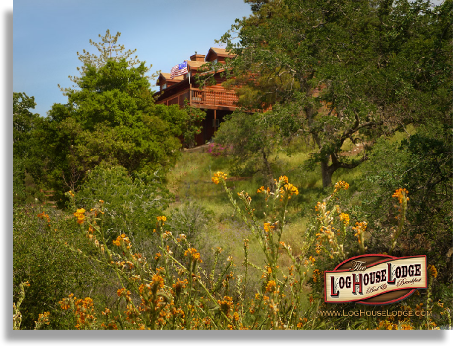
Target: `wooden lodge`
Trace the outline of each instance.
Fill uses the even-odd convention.
[[[194,76],[198,73],[201,66],[209,62],[214,62],[225,63],[225,58],[234,58],[234,55],[229,54],[225,49],[219,48],[210,48],[206,56],[197,53],[191,56],[190,60],[186,60],[188,72],[186,74],[172,78],[170,73],[161,73],[158,78],[156,85],[160,87],[160,91],[157,94],[157,104],[173,105],[174,104],[184,107],[186,99],[190,106],[200,108],[206,111],[207,115],[203,123],[203,129],[201,133],[196,136],[196,145],[200,145],[204,144],[211,139],[225,115],[231,113],[237,108],[236,105],[238,98],[234,91],[224,89],[222,84],[226,79],[221,76],[221,72],[215,73],[214,77],[215,81],[215,85],[206,86],[200,89],[196,82]]]

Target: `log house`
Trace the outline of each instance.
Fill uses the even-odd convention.
[[[172,105],[176,104],[183,108],[187,99],[190,106],[200,108],[206,111],[207,115],[203,123],[203,128],[201,133],[196,136],[196,145],[200,145],[204,144],[212,138],[215,132],[225,115],[232,113],[237,107],[236,105],[238,98],[234,91],[224,89],[222,84],[226,79],[221,76],[221,72],[217,72],[214,76],[215,84],[201,88],[197,85],[194,77],[202,65],[208,62],[214,62],[225,63],[225,58],[234,58],[234,55],[228,53],[225,49],[211,47],[206,55],[194,53],[187,61],[188,73],[172,78],[170,73],[160,73],[156,84],[161,89],[156,93],[157,99],[156,104]]]

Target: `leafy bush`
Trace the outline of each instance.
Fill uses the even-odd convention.
[[[42,210],[29,207],[15,207],[13,211],[13,278],[14,296],[16,300],[20,294],[20,284],[26,281],[31,285],[27,289],[25,298],[21,304],[22,322],[22,329],[33,329],[40,313],[49,312],[52,317],[49,329],[66,329],[70,327],[62,316],[62,312],[58,303],[59,299],[71,292],[77,292],[81,294],[89,294],[97,291],[95,287],[99,276],[95,274],[96,262],[87,261],[79,252],[72,252],[64,245],[67,243],[89,255],[92,251],[81,234],[73,216],[60,215],[54,210]]]
[[[75,194],[74,203],[77,208],[84,208],[88,210],[93,207],[103,205],[103,227],[106,231],[106,238],[111,241],[120,234],[125,233],[141,241],[151,237],[154,227],[154,220],[157,215],[161,215],[163,210],[167,208],[171,195],[158,177],[142,176],[131,177],[123,166],[100,165],[88,173],[87,178],[83,184],[80,191]]]
[[[435,260],[435,264],[441,269],[439,279],[447,283],[452,282],[452,241],[452,178],[453,174],[452,157],[452,130],[442,125],[434,123],[423,128],[418,128],[416,132],[401,141],[379,140],[370,154],[370,160],[364,164],[364,174],[355,185],[360,189],[356,198],[361,201],[361,205],[358,209],[360,214],[375,222],[369,226],[373,235],[371,245],[375,251],[386,251],[380,238],[388,230],[394,225],[397,214],[394,201],[387,192],[401,187],[410,191],[411,195],[407,217],[405,238],[396,249],[400,255],[419,254],[425,254]]]
[[[218,156],[225,155],[227,152],[227,148],[223,146],[216,143],[210,143],[208,146],[207,152],[212,156]]]

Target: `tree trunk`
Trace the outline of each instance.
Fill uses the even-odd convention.
[[[331,182],[333,172],[334,172],[329,165],[329,159],[328,159],[321,161],[321,165],[322,183],[324,188],[332,185],[332,180]]]
[[[274,183],[271,168],[265,151],[262,147],[261,149],[263,162],[265,167],[265,174],[269,184],[269,187],[272,188]]]

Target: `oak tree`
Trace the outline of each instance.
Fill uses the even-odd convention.
[[[384,0],[353,1],[343,0],[302,1],[298,0],[249,1],[253,6],[252,16],[237,20],[221,40],[236,57],[225,68],[226,73],[235,78],[230,82],[242,87],[243,102],[252,109],[272,109],[262,115],[275,123],[284,138],[297,135],[311,136],[318,149],[312,155],[312,162],[320,162],[323,185],[328,186],[335,171],[342,168],[354,168],[368,158],[366,149],[359,155],[346,155],[347,144],[353,145],[360,144],[367,149],[380,136],[390,134],[410,123],[417,123],[429,118],[435,118],[450,122],[452,112],[445,104],[451,104],[452,96],[452,1],[447,1],[439,6],[433,6],[428,1]]]

